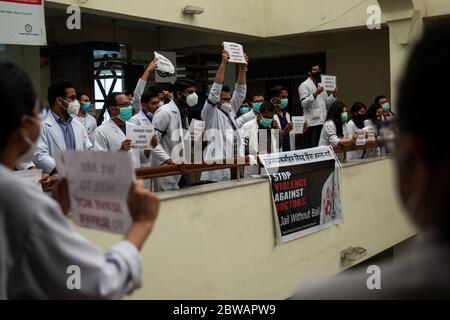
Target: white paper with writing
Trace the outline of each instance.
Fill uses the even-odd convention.
[[[134,172],[129,154],[125,152],[101,152],[68,150],[56,155],[57,171],[68,179],[71,208],[71,216],[74,223],[84,227],[121,234],[125,234],[129,228],[132,221],[127,203],[127,199],[134,177]]]
[[[332,91],[336,90],[337,86],[337,77],[332,75],[322,75],[321,78],[321,83],[325,90],[328,91]]]
[[[240,44],[229,42],[223,42],[223,48],[228,52],[230,56],[229,63],[242,64],[247,64],[246,60],[244,55],[243,46]]]
[[[131,139],[131,148],[138,150],[152,150],[153,148],[151,144],[152,139],[154,134],[154,130],[152,127],[141,125],[133,125],[127,123],[126,133],[127,139]]]
[[[157,70],[171,74],[175,74],[175,68],[171,61],[167,58],[160,54],[156,52],[154,52],[155,58],[156,60]]]
[[[293,127],[292,133],[295,134],[303,134],[304,127],[306,119],[302,116],[294,116],[290,119],[292,119]]]

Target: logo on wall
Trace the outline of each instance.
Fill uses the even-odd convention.
[[[33,29],[31,25],[30,24],[26,24],[28,25],[25,25],[25,30],[27,33],[31,33]]]

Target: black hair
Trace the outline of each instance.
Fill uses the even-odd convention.
[[[265,112],[274,112],[275,114],[276,109],[275,105],[271,102],[269,101],[267,101],[263,103],[260,108],[260,114],[264,113]]]
[[[105,102],[100,113],[99,117],[97,121],[97,125],[99,126],[103,123],[104,119],[104,115],[107,110],[109,113],[109,108],[117,105],[117,96],[126,94],[124,93],[118,92],[114,92],[110,94],[109,94],[105,101]]]
[[[134,96],[134,91],[130,90],[127,90],[122,93],[123,94],[129,96],[129,95]]]
[[[278,98],[282,91],[287,90],[285,91],[289,90],[285,87],[278,85],[270,89],[270,98]]]
[[[184,79],[182,80],[178,80],[174,83],[173,88],[174,93],[175,97],[177,92],[182,92],[188,88],[192,87],[196,87],[196,82],[192,80],[188,79]]]
[[[311,72],[312,70],[315,66],[319,66],[320,68],[320,64],[316,61],[312,61],[308,63],[307,66],[307,72]]]
[[[344,136],[343,129],[341,118],[341,114],[343,113],[343,109],[347,106],[343,103],[338,101],[334,103],[333,103],[329,109],[327,115],[326,120],[332,120],[334,123],[336,127],[337,136],[342,137]]]
[[[161,92],[162,94],[162,89],[160,92],[159,90],[155,88],[156,89],[152,90],[150,89],[145,91],[141,98],[141,103],[145,103],[145,104],[149,103],[151,99],[155,98],[155,97],[159,99],[159,96]]]
[[[379,126],[377,115],[377,110],[378,110],[383,107],[375,103],[369,107],[367,111],[366,118],[367,119],[371,120],[373,124]]]
[[[63,80],[55,80],[48,89],[48,101],[51,108],[55,105],[56,100],[58,97],[63,98],[66,96],[66,89],[75,88],[75,86],[71,83],[67,81]]]
[[[159,86],[155,85],[150,86],[147,90],[148,91],[157,92],[155,93],[159,94],[163,93],[163,89]]]
[[[77,100],[80,101],[82,97],[82,96],[86,96],[89,97],[89,95],[83,92],[77,92]]]
[[[400,132],[403,133],[411,134],[420,139],[427,150],[428,160],[433,167],[438,167],[434,165],[441,161],[449,161],[450,148],[448,148],[448,128],[441,123],[433,124],[426,124],[423,112],[424,107],[428,113],[431,110],[438,110],[439,120],[449,119],[450,115],[448,104],[441,95],[429,94],[436,91],[436,83],[442,88],[446,88],[450,85],[450,81],[448,77],[450,70],[450,23],[443,23],[426,29],[422,38],[417,44],[413,50],[405,69],[405,73],[400,83],[397,105],[398,105],[398,121]],[[424,75],[430,74],[430,70],[436,70],[433,73],[433,81],[424,81]]]
[[[253,98],[257,96],[261,96],[263,97],[265,96],[262,92],[258,91],[254,92],[250,95],[250,101],[253,101]]]
[[[222,92],[230,93],[231,91],[229,86],[223,85],[222,88]]]
[[[366,107],[364,103],[360,102],[356,102],[352,105],[351,110],[351,114],[352,120],[355,124],[357,128],[362,129],[364,128],[364,124],[365,116],[359,118],[354,116],[362,109],[365,109],[366,111]]]
[[[374,103],[380,105],[379,101],[382,99],[386,99],[388,98],[384,95],[380,95],[378,96],[374,99]]]
[[[2,98],[2,104],[9,107],[3,108],[4,118],[0,127],[0,150],[2,150],[6,145],[11,135],[20,125],[23,116],[27,115],[34,116],[33,109],[37,100],[37,95],[35,89],[31,80],[27,73],[19,67],[12,63],[0,63],[0,95]]]

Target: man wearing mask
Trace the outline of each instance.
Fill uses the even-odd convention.
[[[265,95],[260,92],[254,92],[250,97],[250,102],[251,110],[247,113],[244,114],[237,119],[237,127],[240,128],[246,123],[256,118],[260,111],[261,106],[265,100],[264,96]]]
[[[260,108],[260,112],[256,117],[256,118],[248,122],[242,127],[241,136],[242,144],[245,150],[245,155],[251,155],[256,157],[260,154],[267,154],[279,152],[280,129],[277,122],[274,119],[276,108],[271,102],[264,102]],[[249,177],[252,175],[260,175],[260,168],[256,165],[251,167],[246,167],[244,171],[244,176]],[[265,149],[260,149],[261,146]]]
[[[141,99],[142,106],[140,112],[131,118],[129,122],[137,125],[146,126],[155,129],[152,123],[154,115],[158,108],[163,105],[160,99],[160,93],[162,90],[155,88],[146,91],[142,96]],[[159,144],[151,153],[151,166],[157,166],[165,163],[170,160],[169,156],[166,154]]]
[[[93,146],[89,138],[86,130],[82,123],[72,117],[79,114],[80,107],[80,103],[78,102],[74,85],[62,80],[57,80],[48,88],[48,101],[51,106],[51,110],[41,124],[41,132],[33,162],[35,163],[37,168],[43,170],[43,173],[52,174],[56,174],[56,164],[54,158],[57,152],[68,150],[91,150]]]
[[[247,64],[243,64],[239,65],[239,73],[236,85],[236,89],[232,96],[229,88],[223,85],[226,66],[230,57],[229,53],[223,49],[221,63],[215,77],[215,80],[208,98],[202,110],[202,120],[205,121],[206,140],[209,142],[205,151],[205,162],[218,162],[223,163],[223,160],[241,156],[240,137],[237,129],[236,118],[236,114],[245,99],[247,87],[246,80]],[[201,174],[201,181],[208,182],[216,182],[230,180],[231,176],[230,169],[205,172]],[[248,64],[248,59],[246,55],[245,56]]]
[[[129,152],[134,167],[139,168],[143,164],[150,162],[150,150],[141,151],[131,149],[131,140],[126,138],[126,126],[132,115],[132,107],[129,98],[125,95],[121,93],[112,93],[107,97],[106,104],[106,110],[108,110],[111,119],[97,128],[94,133],[94,149],[100,151],[116,151]],[[155,136],[151,143],[154,149],[157,145],[157,140]]]
[[[321,69],[318,63],[313,62],[308,67],[308,79],[299,86],[299,95],[306,120],[309,128],[304,137],[304,148],[310,148],[318,146],[321,132],[327,113],[328,108],[337,100],[337,94],[336,89],[333,93],[326,92],[321,84]]]
[[[383,114],[381,118],[382,123],[383,122],[389,122],[396,119],[396,115],[392,112],[391,107],[389,100],[386,96],[382,95],[379,96],[374,99],[375,104],[376,104],[383,108]]]
[[[162,148],[166,154],[165,158],[170,159],[177,163],[185,161],[185,159],[190,159],[191,154],[186,154],[184,136],[189,127],[189,109],[195,107],[198,103],[198,97],[196,93],[196,85],[194,81],[186,79],[176,81],[173,87],[174,99],[157,110],[154,115],[153,122],[157,136]],[[158,179],[157,186],[157,191],[175,190],[189,185],[189,180],[187,176],[181,181],[182,176],[173,176]],[[166,164],[172,163],[169,159]],[[189,145],[192,142],[188,140]],[[175,155],[175,159],[171,158]]]
[[[86,94],[78,91],[77,96],[78,100],[80,103],[80,110],[77,116],[74,115],[74,119],[75,118],[81,122],[84,126],[85,127],[89,137],[90,141],[93,142],[93,133],[97,127],[97,122],[95,118],[87,112],[90,110],[91,106],[90,97]]]

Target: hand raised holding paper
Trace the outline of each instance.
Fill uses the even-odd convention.
[[[224,50],[222,50],[222,64],[227,64],[230,58],[230,53],[229,55],[228,51]]]

